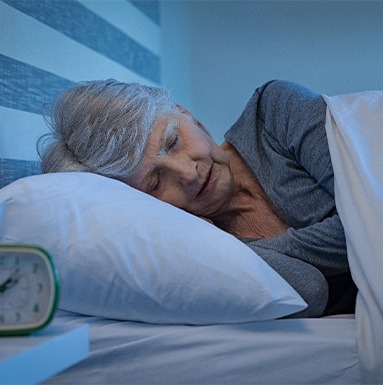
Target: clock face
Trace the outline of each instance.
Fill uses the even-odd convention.
[[[58,300],[58,279],[56,270],[51,259],[47,253],[41,249],[32,247],[20,246],[0,246],[0,334],[9,334],[16,333],[21,334],[30,332],[46,325],[52,318],[56,309]]]

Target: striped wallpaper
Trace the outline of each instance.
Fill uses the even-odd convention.
[[[97,79],[115,78],[124,81],[136,81],[151,85],[161,85],[160,58],[160,1],[96,0],[0,0],[0,187],[19,176],[38,172],[37,154],[35,147],[38,138],[48,130],[41,114],[42,106],[53,99],[61,90],[77,81]]]

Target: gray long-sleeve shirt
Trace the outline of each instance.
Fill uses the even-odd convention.
[[[325,129],[326,104],[322,97],[299,85],[283,81],[272,81],[257,89],[238,120],[225,135],[225,139],[234,146],[255,174],[268,196],[290,227],[284,234],[272,238],[256,239],[241,239],[286,279],[301,295],[310,306],[297,316],[315,316],[340,313],[353,312],[355,302],[356,288],[351,278],[347,257],[346,243],[343,228],[336,209],[334,195],[334,177]]]

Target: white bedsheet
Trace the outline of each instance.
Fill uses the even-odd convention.
[[[48,381],[47,384],[57,385],[63,384],[222,384],[360,384],[358,356],[355,340],[355,319],[349,318],[294,319],[236,324],[203,326],[167,325],[157,325],[125,321],[116,321],[99,318],[81,316],[61,311],[55,322],[74,324],[89,323],[91,350],[89,358]]]
[[[325,98],[329,108],[326,127],[335,177],[335,186],[336,202],[339,214],[345,229],[350,266],[353,278],[359,290],[356,306],[356,333],[363,383],[374,384],[383,384],[383,378],[383,188],[383,91],[372,91]]]

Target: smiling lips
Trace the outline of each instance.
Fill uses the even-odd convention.
[[[213,164],[210,168],[210,169],[207,174],[206,179],[202,185],[201,189],[200,190],[197,195],[197,197],[198,197],[204,194],[204,192],[208,191],[210,186],[210,182],[212,181],[212,178]]]

